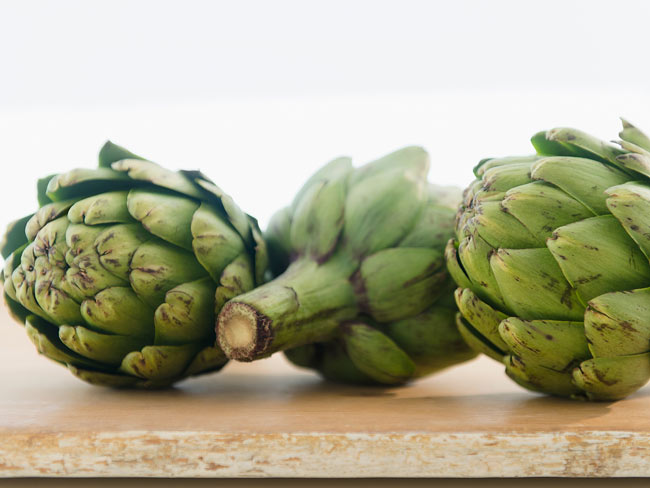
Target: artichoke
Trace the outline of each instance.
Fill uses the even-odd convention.
[[[28,335],[42,354],[68,367],[73,374],[90,383],[118,387],[164,387],[185,377],[220,369],[228,360],[215,343],[214,322],[216,314],[227,300],[254,287],[263,277],[267,260],[265,246],[255,221],[240,210],[229,197],[198,171],[171,172],[109,142],[100,150],[98,170],[81,169],[43,179],[38,182],[39,211],[10,225],[0,249],[6,261],[3,276],[5,298],[14,317],[24,323]]]
[[[444,246],[452,234],[455,209],[460,198],[459,192],[429,185],[426,180],[429,164],[428,156],[420,147],[408,147],[357,169],[353,168],[348,158],[339,158],[329,163],[309,179],[289,206],[274,215],[265,236],[269,247],[271,270],[276,276],[273,280],[228,302],[218,316],[217,331],[218,343],[229,358],[250,362],[284,349],[295,364],[315,369],[331,380],[366,383],[397,384],[471,358],[476,354],[464,343],[454,324],[456,309],[453,299],[453,286],[444,266]]]
[[[446,251],[448,267],[458,286],[455,297],[460,310],[458,328],[472,347],[505,364],[507,375],[526,388],[555,395],[592,400],[613,400],[623,398],[644,385],[650,377],[650,139],[625,120],[617,145],[603,142],[575,129],[559,128],[536,134],[531,141],[538,155],[482,160],[474,170],[477,180],[467,188],[456,222],[456,238],[449,241]]]

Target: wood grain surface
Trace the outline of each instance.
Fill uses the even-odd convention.
[[[65,369],[38,355],[21,328],[0,308],[0,477],[42,476],[101,477],[107,476],[176,477],[447,477],[590,476],[609,477],[650,475],[650,389],[646,387],[626,400],[615,403],[583,403],[545,397],[525,391],[507,380],[499,363],[482,358],[402,388],[345,387],[321,381],[315,374],[290,367],[280,356],[250,364],[230,363],[221,373],[189,380],[168,391],[121,391],[89,386],[71,376]]]

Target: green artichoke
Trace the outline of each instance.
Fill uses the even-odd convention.
[[[217,332],[219,344],[227,356],[236,360],[251,361],[284,349],[295,364],[319,370],[327,378],[340,381],[368,383],[397,384],[471,358],[476,355],[463,341],[455,326],[456,307],[453,301],[453,286],[444,266],[444,247],[453,230],[453,218],[461,193],[429,185],[426,180],[429,164],[428,156],[420,147],[408,147],[354,170],[348,158],[335,159],[312,176],[298,193],[291,205],[275,214],[265,235],[269,248],[271,269],[277,277],[263,286],[237,297],[226,304],[218,317]]]
[[[164,387],[185,377],[220,369],[228,360],[215,343],[214,323],[216,314],[227,300],[254,287],[262,279],[267,261],[265,246],[255,221],[240,210],[231,199],[201,173],[196,171],[171,172],[109,142],[100,150],[98,170],[81,169],[43,179],[38,182],[39,211],[10,225],[2,243],[1,252],[6,261],[3,276],[5,298],[14,316],[25,325],[28,335],[42,354],[68,367],[73,374],[90,383],[118,387]]]
[[[555,395],[595,400],[620,400],[645,384],[650,377],[650,139],[625,120],[617,147],[573,129],[560,128],[536,134],[531,141],[538,155],[482,160],[475,169],[476,181],[468,187],[456,220],[456,238],[447,243],[446,256],[450,272],[458,284],[456,299],[460,312],[458,326],[465,339],[476,349],[505,364],[508,376],[526,388]]]

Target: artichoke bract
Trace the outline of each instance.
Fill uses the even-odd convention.
[[[328,379],[351,382],[397,384],[473,357],[475,353],[466,345],[455,327],[456,306],[453,302],[453,286],[444,266],[444,247],[453,230],[453,219],[461,192],[429,185],[426,178],[429,167],[428,155],[420,147],[409,147],[355,169],[348,158],[339,158],[329,163],[309,179],[289,206],[274,215],[265,236],[269,249],[271,271],[277,276],[273,280],[228,302],[219,314],[217,326],[218,343],[229,358],[250,361],[284,350],[295,364],[319,370]]]
[[[505,363],[507,375],[526,388],[555,395],[594,400],[622,399],[645,384],[650,375],[650,139],[625,120],[617,145],[603,142],[575,129],[560,128],[536,134],[531,141],[538,155],[482,160],[475,169],[477,180],[467,188],[457,219],[457,237],[449,242],[446,252],[448,267],[457,284],[456,299],[461,314],[457,323],[463,336],[475,349]]]
[[[94,384],[119,387],[163,387],[185,377],[220,369],[228,360],[215,343],[214,320],[225,301],[254,287],[262,279],[267,263],[266,248],[255,220],[241,211],[230,198],[199,171],[169,171],[109,142],[100,151],[98,169],[79,169],[38,181],[39,211],[10,225],[0,248],[6,261],[3,273],[5,299],[14,317],[24,323],[28,335],[42,354],[68,367],[77,377]]]

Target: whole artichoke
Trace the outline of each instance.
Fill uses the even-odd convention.
[[[66,366],[78,377],[91,383],[112,386],[163,387],[187,376],[220,369],[228,360],[215,345],[214,322],[216,314],[227,300],[254,287],[264,273],[267,261],[265,247],[255,221],[240,210],[231,199],[198,171],[171,172],[109,142],[100,150],[98,170],[81,169],[39,180],[38,188],[40,210],[10,225],[0,249],[6,261],[3,277],[5,298],[14,316],[25,324],[27,333],[42,354]]]
[[[341,381],[396,384],[468,359],[475,355],[463,341],[455,326],[455,307],[452,296],[453,285],[444,267],[444,246],[453,230],[453,216],[458,200],[450,190],[430,186],[426,180],[429,165],[428,156],[420,147],[408,147],[354,170],[348,157],[334,160],[311,177],[299,192],[291,205],[274,215],[266,235],[272,270],[277,277],[268,283],[228,302],[218,317],[217,333],[220,346],[229,358],[248,361],[267,356],[277,351],[288,350],[288,356],[295,364],[317,369],[327,378]]]
[[[625,120],[617,147],[573,129],[560,128],[536,134],[532,139],[537,156],[482,160],[475,169],[477,180],[468,188],[457,217],[456,239],[449,242],[446,252],[448,268],[459,286],[455,297],[462,316],[457,320],[461,333],[475,349],[505,363],[507,375],[524,387],[550,394],[596,400],[622,399],[645,384],[650,376],[650,139]]]

